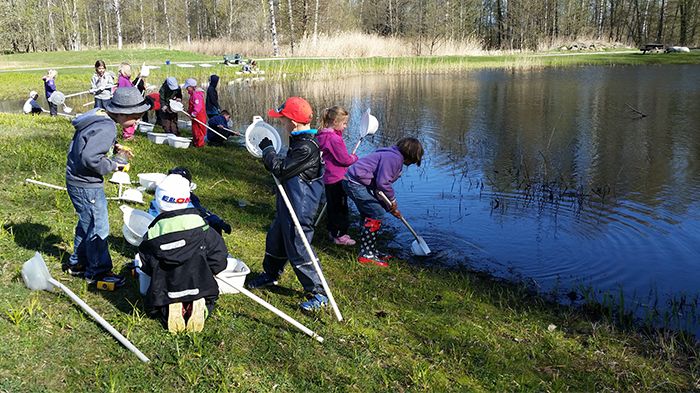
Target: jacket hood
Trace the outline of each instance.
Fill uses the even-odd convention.
[[[77,132],[88,127],[94,124],[102,122],[110,123],[114,123],[112,119],[107,115],[106,111],[100,108],[95,108],[78,116],[70,122],[75,128]]]
[[[210,80],[210,87],[216,88],[218,86],[219,80],[220,79],[218,75],[214,74],[213,73],[210,77],[209,82]]]

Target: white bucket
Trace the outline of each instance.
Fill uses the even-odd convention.
[[[219,287],[220,294],[235,294],[240,292],[229,286],[231,285],[238,287],[243,287],[245,282],[245,278],[250,272],[250,270],[244,262],[229,255],[226,269],[215,276],[215,278]],[[225,283],[231,284],[227,286]]]
[[[145,296],[150,286],[151,281],[151,277],[145,273],[141,270],[142,264],[140,259],[139,254],[136,254],[134,261],[135,269],[138,275],[139,285],[139,290],[142,296]]]
[[[128,243],[138,247],[142,241],[144,236],[148,230],[148,227],[154,218],[146,212],[134,209],[126,205],[119,206],[124,215],[123,218],[124,224],[122,228],[123,234]]]
[[[164,179],[168,175],[161,173],[143,173],[136,175],[138,176],[140,185],[144,187],[148,191],[154,191],[158,183]]]

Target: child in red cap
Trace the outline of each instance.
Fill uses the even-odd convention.
[[[324,167],[316,137],[317,130],[309,128],[313,115],[312,108],[305,99],[298,97],[290,97],[276,110],[272,109],[268,112],[268,116],[280,119],[286,131],[290,134],[288,152],[284,155],[276,154],[272,141],[265,137],[259,144],[265,166],[282,184],[309,243],[311,243],[314,232],[313,220],[324,188],[323,179]],[[276,213],[266,238],[266,250],[263,262],[264,273],[247,283],[248,288],[255,289],[276,284],[288,259],[307,295],[307,300],[301,303],[301,308],[306,311],[315,311],[328,304],[328,300],[320,279],[313,266],[311,258],[296,230],[293,221],[281,195],[277,192],[276,201]]]

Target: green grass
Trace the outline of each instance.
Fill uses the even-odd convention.
[[[355,264],[353,250],[332,246],[321,235],[313,241],[345,321],[338,323],[329,309],[316,316],[303,315],[296,306],[303,296],[294,274],[287,269],[279,290],[256,293],[325,337],[325,344],[317,343],[242,295],[226,295],[219,300],[217,309],[200,334],[172,336],[155,321],[143,316],[136,280],[130,279],[126,287],[116,292],[96,291],[59,270],[69,255],[76,218],[66,193],[23,183],[27,177],[55,184],[63,184],[66,150],[73,131],[66,119],[0,114],[0,168],[2,211],[0,234],[0,374],[0,391],[25,392],[147,391],[151,392],[304,391],[687,391],[700,389],[697,350],[688,336],[670,333],[647,335],[633,330],[623,331],[595,315],[548,302],[517,285],[502,283],[476,274],[434,269],[398,261],[386,270]],[[236,146],[182,150],[151,144],[141,134],[130,144],[136,152],[131,173],[162,171],[179,164],[191,168],[202,202],[233,225],[233,234],[223,236],[231,253],[247,262],[255,273],[261,270],[266,228],[274,217],[273,183],[259,162]],[[144,365],[60,293],[30,293],[19,277],[20,266],[38,250],[42,253],[53,276],[65,283],[153,360]],[[137,252],[123,239],[118,203],[110,201],[111,251],[117,270]],[[107,196],[117,195],[116,185],[106,185]],[[241,209],[237,204],[241,198],[249,203]]]
[[[178,62],[217,59],[222,57],[213,57],[185,51],[158,49],[126,49],[122,50],[110,49],[107,50],[91,50],[75,52],[67,51],[45,52],[38,52],[4,55],[0,55],[0,70],[28,68],[39,68],[82,66],[93,66],[96,60],[101,59],[109,65],[128,61],[132,64],[139,65],[143,62],[156,62],[161,65],[167,59]]]
[[[316,59],[260,60],[259,67],[266,71],[265,77],[276,80],[296,78],[332,78],[357,74],[443,73],[485,68],[529,68],[595,65],[689,64],[700,64],[700,51],[684,54],[642,54],[636,50],[622,53],[590,54],[531,54],[509,55],[387,58],[382,57],[349,59]],[[179,51],[169,51],[153,49],[143,50],[127,50],[39,53],[0,56],[0,99],[24,99],[30,90],[44,91],[41,78],[48,67],[91,65],[100,57],[110,64],[128,61],[137,68],[143,62],[162,67],[151,71],[149,82],[159,86],[166,76],[176,76],[181,83],[186,78],[193,77],[201,81],[206,81],[211,73],[218,73],[222,78],[222,84],[242,76],[237,74],[239,67],[227,67],[220,64],[220,58]],[[87,90],[93,70],[89,68],[61,68],[56,82],[59,90],[68,93]],[[175,66],[164,66],[165,59],[178,62],[191,61],[210,61],[216,66],[209,68],[179,68]],[[41,66],[41,70],[6,71],[16,69],[27,69]]]

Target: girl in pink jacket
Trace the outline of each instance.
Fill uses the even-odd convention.
[[[349,225],[349,217],[347,197],[342,185],[342,181],[346,173],[348,167],[359,159],[355,154],[349,154],[341,134],[347,126],[349,114],[343,107],[335,106],[324,110],[322,117],[323,128],[316,134],[325,164],[324,182],[328,213],[327,224],[329,235],[335,244],[351,246],[356,243],[347,233]]]
[[[131,67],[129,63],[123,62],[120,66],[118,70],[118,76],[117,89],[127,87],[134,87],[130,79],[131,77]],[[134,135],[136,127],[135,125],[131,125],[133,126],[123,127],[122,132],[122,136],[124,141],[129,141],[134,139]]]
[[[204,138],[206,134],[206,127],[202,124],[206,124],[207,118],[205,108],[204,91],[197,87],[197,80],[190,78],[185,81],[184,87],[187,91],[189,95],[189,106],[188,111],[193,120],[192,125],[193,145],[196,147],[203,147],[205,144]]]

